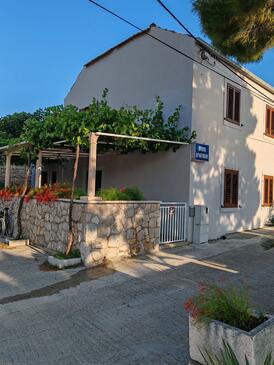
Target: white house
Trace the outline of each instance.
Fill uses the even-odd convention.
[[[184,146],[175,152],[170,151],[153,154],[105,155],[98,158],[98,168],[100,172],[101,186],[138,186],[144,193],[146,198],[167,201],[185,202],[189,205],[206,205],[209,209],[209,239],[215,239],[228,232],[262,227],[273,211],[274,141],[274,88],[244,68],[222,56],[207,44],[201,41],[197,42],[191,37],[151,25],[145,32],[138,33],[85,65],[65,99],[65,105],[72,104],[80,108],[86,108],[93,97],[100,98],[105,87],[109,89],[108,101],[112,106],[135,105],[144,109],[155,106],[155,98],[158,94],[165,103],[166,114],[171,113],[178,105],[182,105],[181,124],[197,132],[197,142],[207,146],[200,146],[203,154],[209,145],[209,160],[202,162],[193,161],[192,146]],[[151,34],[191,57],[194,61],[160,43],[148,36],[146,32]],[[82,161],[83,180],[88,166]],[[191,228],[187,236],[191,240]]]

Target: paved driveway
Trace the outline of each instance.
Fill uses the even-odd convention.
[[[43,364],[88,365],[135,365],[188,364],[188,330],[187,317],[183,307],[184,301],[196,291],[197,284],[202,280],[213,281],[226,280],[240,286],[242,281],[250,287],[253,304],[269,312],[274,312],[274,249],[265,252],[260,245],[261,236],[248,234],[244,236],[236,235],[225,241],[193,248],[180,248],[165,250],[158,255],[142,257],[113,264],[110,269],[96,269],[88,279],[75,286],[66,285],[62,289],[62,283],[55,287],[57,280],[52,285],[55,294],[50,295],[45,291],[29,299],[24,300],[24,296],[15,296],[15,290],[7,291],[10,296],[1,299],[6,304],[0,305],[0,365],[38,365]],[[11,257],[4,262],[11,262],[16,259]],[[2,259],[0,273],[4,264]]]

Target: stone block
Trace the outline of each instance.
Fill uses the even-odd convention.
[[[88,224],[86,225],[85,236],[85,240],[88,242],[92,242],[96,240],[97,238],[97,225],[93,224]]]
[[[98,233],[97,234],[99,238],[108,238],[110,236],[111,232],[111,227],[109,226],[104,225],[106,224],[102,224],[98,226],[97,231]]]
[[[127,232],[127,239],[129,240],[135,238],[136,238],[136,233],[135,229],[128,229]]]
[[[91,222],[97,225],[100,223],[100,220],[98,216],[94,216],[91,220]]]
[[[108,240],[108,247],[110,248],[114,248],[119,247],[120,242],[121,240],[120,235],[111,235]]]

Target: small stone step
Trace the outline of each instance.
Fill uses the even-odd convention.
[[[1,238],[1,242],[5,244],[10,247],[18,247],[25,246],[29,245],[29,239],[15,239],[5,238]]]

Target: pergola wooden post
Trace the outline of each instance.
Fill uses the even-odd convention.
[[[5,188],[11,187],[10,186],[11,169],[11,163],[12,153],[6,153],[5,170]]]
[[[37,158],[36,162],[35,177],[35,188],[41,188],[42,174],[42,152],[40,151]]]
[[[88,200],[96,200],[96,174],[97,154],[97,144],[99,136],[94,133],[90,133],[90,145],[89,158],[88,179]]]

